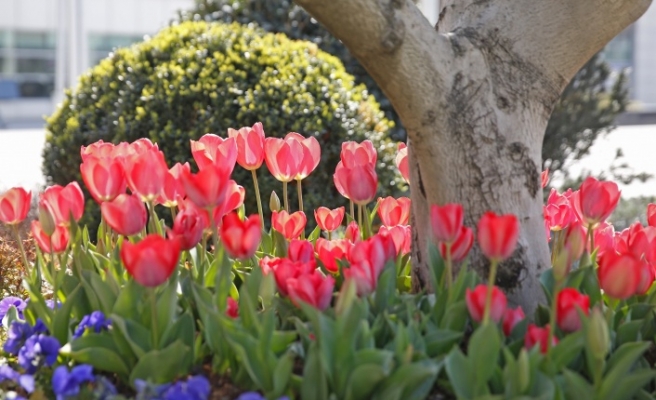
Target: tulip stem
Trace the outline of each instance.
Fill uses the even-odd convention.
[[[177,216],[176,207],[177,206],[169,207],[172,219],[172,223],[174,222]]]
[[[358,205],[358,223],[362,229],[363,226],[363,213],[362,206],[360,205]]]
[[[150,213],[150,233],[156,233],[160,235],[162,235],[162,233],[159,228],[159,224],[156,213],[155,212],[155,206],[154,202],[150,201],[146,204],[148,204],[148,208]]]
[[[446,257],[445,261],[446,271],[445,270],[446,276],[446,285],[447,289],[450,289],[453,284],[453,275],[452,260],[451,253],[452,243],[446,243]]]
[[[303,212],[304,210],[303,205],[302,186],[301,180],[297,180],[297,191],[299,206],[299,211]]]
[[[547,357],[549,357],[549,351],[551,347],[554,335],[557,318],[557,300],[561,285],[560,281],[556,281],[554,287],[550,317],[549,327],[546,347],[547,349]]]
[[[30,268],[30,265],[28,261],[20,235],[20,234],[17,227],[14,223],[12,227],[13,232],[20,251],[21,252],[22,262],[24,266],[23,269],[26,273]]]
[[[589,252],[591,255],[594,251],[595,250],[594,245],[594,231],[592,228],[592,226],[588,226],[588,228],[587,233],[589,238],[590,248]]]
[[[152,288],[149,290],[151,306],[151,322],[152,326],[151,328],[153,343],[153,348],[158,350],[158,341],[159,337],[158,330],[158,323],[156,293],[156,288]]]
[[[497,272],[498,262],[496,259],[491,261],[490,271],[487,288],[486,299],[484,313],[483,321],[483,325],[487,325],[489,321],[491,309],[492,295],[493,290]]]
[[[262,229],[264,229],[264,220],[262,204],[259,186],[257,175],[257,172],[254,168],[252,171],[251,169],[253,179],[256,196],[258,211],[260,217]]]
[[[51,272],[53,283],[53,299],[56,307],[58,299],[57,301],[58,296],[57,294],[58,290],[57,279],[57,272],[56,268],[55,261],[54,251],[52,243],[52,234],[49,238],[50,261],[51,262],[52,270],[52,274]]]
[[[332,234],[332,233],[331,231],[327,231],[327,238],[330,242]]]
[[[216,223],[212,223],[212,232],[214,247],[214,252],[215,260],[218,256],[219,252],[219,242],[218,227]]]
[[[354,221],[355,219],[354,204],[352,200],[350,200],[350,211],[351,217]]]
[[[289,183],[284,181],[283,184],[283,202],[285,211],[289,212],[288,198],[287,185]]]

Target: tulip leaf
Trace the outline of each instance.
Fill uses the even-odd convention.
[[[429,270],[432,282],[432,286],[436,292],[441,291],[444,286],[444,276],[446,268],[443,258],[442,258],[436,245],[431,241],[430,241],[428,245],[430,266]]]
[[[303,373],[303,380],[301,384],[300,393],[302,399],[328,400],[329,396],[327,380],[327,373],[324,369],[325,362],[322,362],[321,357],[321,353],[315,341],[310,346],[305,362]]]
[[[320,236],[321,232],[321,228],[318,226],[316,226],[313,230],[308,237],[308,239],[311,243],[312,241],[313,246],[315,245],[317,240]]]
[[[548,304],[552,303],[553,296],[553,292],[556,284],[552,267],[542,272],[539,279],[544,293],[547,299]]]
[[[561,370],[566,367],[577,358],[583,355],[582,350],[585,344],[583,335],[583,331],[578,331],[564,337],[558,344],[551,349],[551,360],[556,370]]]
[[[99,300],[99,304],[101,305],[100,311],[106,314],[111,312],[116,301],[117,296],[112,290],[110,286],[105,282],[102,279],[98,274],[91,272],[89,275],[89,282]]]
[[[122,290],[120,291],[112,309],[112,313],[127,319],[132,319],[137,320],[140,316],[138,304],[139,306],[142,302],[141,300],[144,296],[145,288],[137,283],[133,280],[129,280],[125,284]]]
[[[436,357],[448,353],[459,341],[463,337],[463,332],[444,329],[437,329],[425,335],[424,339],[426,343],[426,348],[427,354],[431,357]]]
[[[164,331],[160,340],[160,346],[164,348],[173,343],[176,339],[180,339],[183,343],[192,349],[194,349],[195,326],[193,317],[187,312],[185,312],[173,323],[169,325],[165,331]],[[189,368],[194,359],[193,351],[186,360],[183,360]]]
[[[567,399],[584,399],[589,398],[594,391],[593,386],[589,382],[576,372],[567,369],[563,370],[563,375],[565,379],[565,393]]]
[[[425,360],[411,364],[407,364],[400,367],[388,378],[383,381],[377,388],[372,399],[381,400],[399,400],[424,399],[429,393],[440,370],[440,365],[431,360]]]
[[[637,373],[634,371],[629,375],[630,370],[646,350],[650,347],[650,343],[646,342],[634,342],[632,343],[627,343],[619,347],[610,358],[607,365],[606,370],[599,393],[605,398],[611,399],[613,394],[618,395],[617,390],[621,383],[630,376],[632,376]]]
[[[150,312],[157,311],[157,319],[158,331],[161,335],[169,328],[175,317],[178,300],[177,288],[178,282],[176,277],[172,277],[162,288],[162,289],[157,297],[156,306],[156,310]]]
[[[391,267],[391,263],[387,263],[378,281],[375,292],[375,308],[376,312],[381,313],[388,308],[389,305],[394,302],[396,293],[396,276],[395,269]]]
[[[135,355],[139,358],[143,357],[152,347],[151,336],[150,331],[138,323],[132,320],[123,318],[115,314],[111,314],[110,318],[112,322],[112,333],[120,335],[127,341]]]
[[[468,317],[468,313],[466,303],[463,299],[462,301],[457,302],[450,305],[447,308],[440,324],[440,328],[461,331],[463,330],[467,323]]]
[[[291,377],[294,364],[294,356],[292,352],[287,352],[279,359],[273,373],[273,392],[270,397],[277,398],[283,395],[287,389]]]
[[[607,400],[632,399],[635,393],[642,389],[656,377],[656,371],[649,369],[641,369],[643,370],[633,371],[628,375],[621,378],[614,386],[606,385],[602,385],[601,393],[602,397],[599,398]]]
[[[459,399],[474,399],[475,376],[472,372],[472,366],[470,362],[458,347],[454,347],[445,360],[445,364],[447,375],[455,393]]]
[[[106,348],[96,347],[85,347],[73,352],[69,353],[68,356],[75,361],[81,364],[88,364],[100,371],[113,372],[125,376],[129,375],[129,369],[120,355],[113,351]]]
[[[474,332],[470,339],[468,349],[468,355],[476,383],[475,391],[477,395],[483,395],[488,393],[488,389],[487,384],[491,377],[498,362],[499,354],[501,347],[501,341],[498,327],[494,324],[489,323],[481,326]]]
[[[349,375],[349,380],[346,391],[345,400],[351,400],[366,399],[370,398],[372,393],[380,382],[388,376],[379,364],[364,364],[356,367]]]
[[[618,345],[626,343],[640,341],[641,339],[641,330],[644,325],[644,320],[634,320],[622,324],[618,327],[617,331],[616,338]]]
[[[141,357],[130,373],[130,382],[135,382],[136,379],[149,380],[155,383],[165,383],[170,382],[178,376],[185,375],[189,368],[179,362],[187,358],[191,349],[179,340],[177,340],[167,347],[161,350],[153,350]]]
[[[272,228],[271,231],[273,242],[275,247],[275,251],[274,255],[278,257],[287,257],[287,249],[288,243],[284,236],[279,232]]]
[[[53,318],[52,336],[58,339],[60,343],[68,343],[70,319],[73,307],[79,296],[81,285],[78,286],[66,299],[60,309],[59,309],[54,313]]]
[[[601,292],[599,287],[599,283],[596,272],[594,268],[585,268],[585,277],[581,284],[581,292],[588,295],[590,299],[590,308],[602,301]]]

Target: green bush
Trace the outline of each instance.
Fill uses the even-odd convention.
[[[386,137],[392,124],[385,119],[373,97],[369,96],[364,86],[357,86],[338,59],[320,50],[313,43],[291,40],[280,34],[270,34],[258,29],[235,24],[186,22],[165,29],[146,41],[117,50],[80,78],[77,89],[67,92],[61,107],[47,120],[48,139],[44,151],[44,173],[49,183],[63,184],[79,179],[80,147],[101,139],[116,143],[146,137],[158,143],[171,164],[190,160],[190,141],[210,132],[225,136],[228,127],[239,128],[261,121],[268,136],[283,136],[290,131],[316,136],[322,147],[322,166],[303,182],[305,203],[311,209],[318,205],[335,206],[346,204],[332,183],[332,175],[339,158],[342,141],[372,139],[379,154],[378,170],[381,195],[395,194],[401,184],[394,163],[395,145]],[[281,185],[266,172],[259,171],[265,205],[271,190],[281,191]],[[252,191],[251,174],[237,166],[233,178]],[[89,200],[87,215],[97,222],[99,213],[97,207]],[[247,196],[249,213],[256,210],[253,196]]]

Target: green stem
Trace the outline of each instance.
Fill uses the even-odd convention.
[[[196,271],[198,275],[197,277],[200,283],[202,281],[204,273],[205,254],[207,250],[207,236],[204,231],[202,236],[201,243],[201,247],[200,251],[197,255],[197,269]]]
[[[446,287],[450,289],[453,283],[453,272],[452,263],[451,250],[452,244],[447,242],[446,247],[446,257],[445,261],[446,271]]]
[[[283,202],[285,211],[289,212],[288,198],[288,194],[287,189],[288,182],[283,182]]]
[[[215,258],[218,256],[219,252],[219,245],[220,245],[218,233],[218,228],[217,224],[213,223],[212,226],[212,232],[214,248],[214,252]]]
[[[12,225],[12,229],[21,254],[22,260],[22,262],[24,266],[24,271],[26,272],[30,269],[30,265],[28,261],[20,235],[20,234],[16,225]]]
[[[492,260],[490,268],[490,272],[488,280],[486,298],[484,313],[483,321],[483,325],[487,325],[489,321],[491,309],[492,295],[498,264],[498,260]]]
[[[560,290],[561,282],[558,281],[555,283],[553,295],[551,311],[550,316],[549,329],[547,341],[547,356],[549,356],[549,351],[551,347],[555,330],[555,327],[557,319],[557,303],[558,295]]]
[[[169,208],[170,210],[171,215],[172,219],[172,222],[174,222],[177,216],[176,206],[174,206]]]
[[[358,205],[358,225],[359,223],[360,227],[363,227],[363,213],[362,206],[360,205]]]
[[[262,204],[259,186],[257,175],[257,171],[255,170],[251,170],[252,174],[256,196],[258,211],[260,217],[262,228],[263,230],[264,228],[264,220]]]
[[[159,228],[159,223],[157,219],[157,216],[155,212],[155,206],[153,201],[150,201],[147,203],[150,216],[149,226],[150,232],[151,233],[156,233],[162,236],[162,232]],[[211,213],[210,216],[212,215]]]
[[[590,249],[589,253],[592,254],[594,251],[594,232],[592,228],[592,226],[588,226],[588,230],[587,232],[589,240],[590,245]]]
[[[52,242],[52,235],[49,238],[49,244],[51,269],[51,275],[53,280],[52,285],[53,283],[53,298],[55,310],[57,305],[58,299],[57,271],[56,269],[54,252]]]
[[[350,211],[351,217],[354,221],[355,219],[354,204],[352,200],[350,200]]]
[[[152,288],[149,290],[151,306],[151,321],[152,325],[151,330],[152,334],[153,346],[154,349],[158,349],[159,332],[158,331],[158,321],[156,301],[156,288]]]
[[[331,231],[327,231],[327,238],[330,242],[332,236],[332,232]]]
[[[302,185],[301,180],[297,180],[297,191],[299,206],[299,211],[304,211],[303,204],[302,189]]]

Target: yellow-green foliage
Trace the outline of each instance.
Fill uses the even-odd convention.
[[[209,132],[225,135],[227,128],[246,126],[261,120],[268,136],[283,136],[290,131],[316,136],[322,146],[322,164],[304,183],[306,207],[344,205],[344,201],[333,187],[332,177],[343,141],[371,139],[379,152],[378,170],[382,196],[397,191],[399,183],[393,160],[396,146],[386,137],[391,123],[385,119],[373,97],[369,96],[363,86],[357,86],[338,59],[320,50],[311,42],[293,41],[282,35],[267,34],[258,29],[236,24],[186,22],[165,29],[150,39],[127,48],[117,50],[82,77],[75,91],[67,93],[62,105],[47,121],[49,135],[44,153],[44,170],[49,182],[63,184],[79,177],[80,147],[100,139],[113,142],[132,141],[145,136],[157,142],[171,163],[191,160],[189,139],[196,139]],[[267,173],[260,171],[264,197],[268,198],[271,190],[281,188]],[[252,193],[250,176],[236,166],[234,178]],[[255,212],[253,195],[248,197],[247,211]]]

